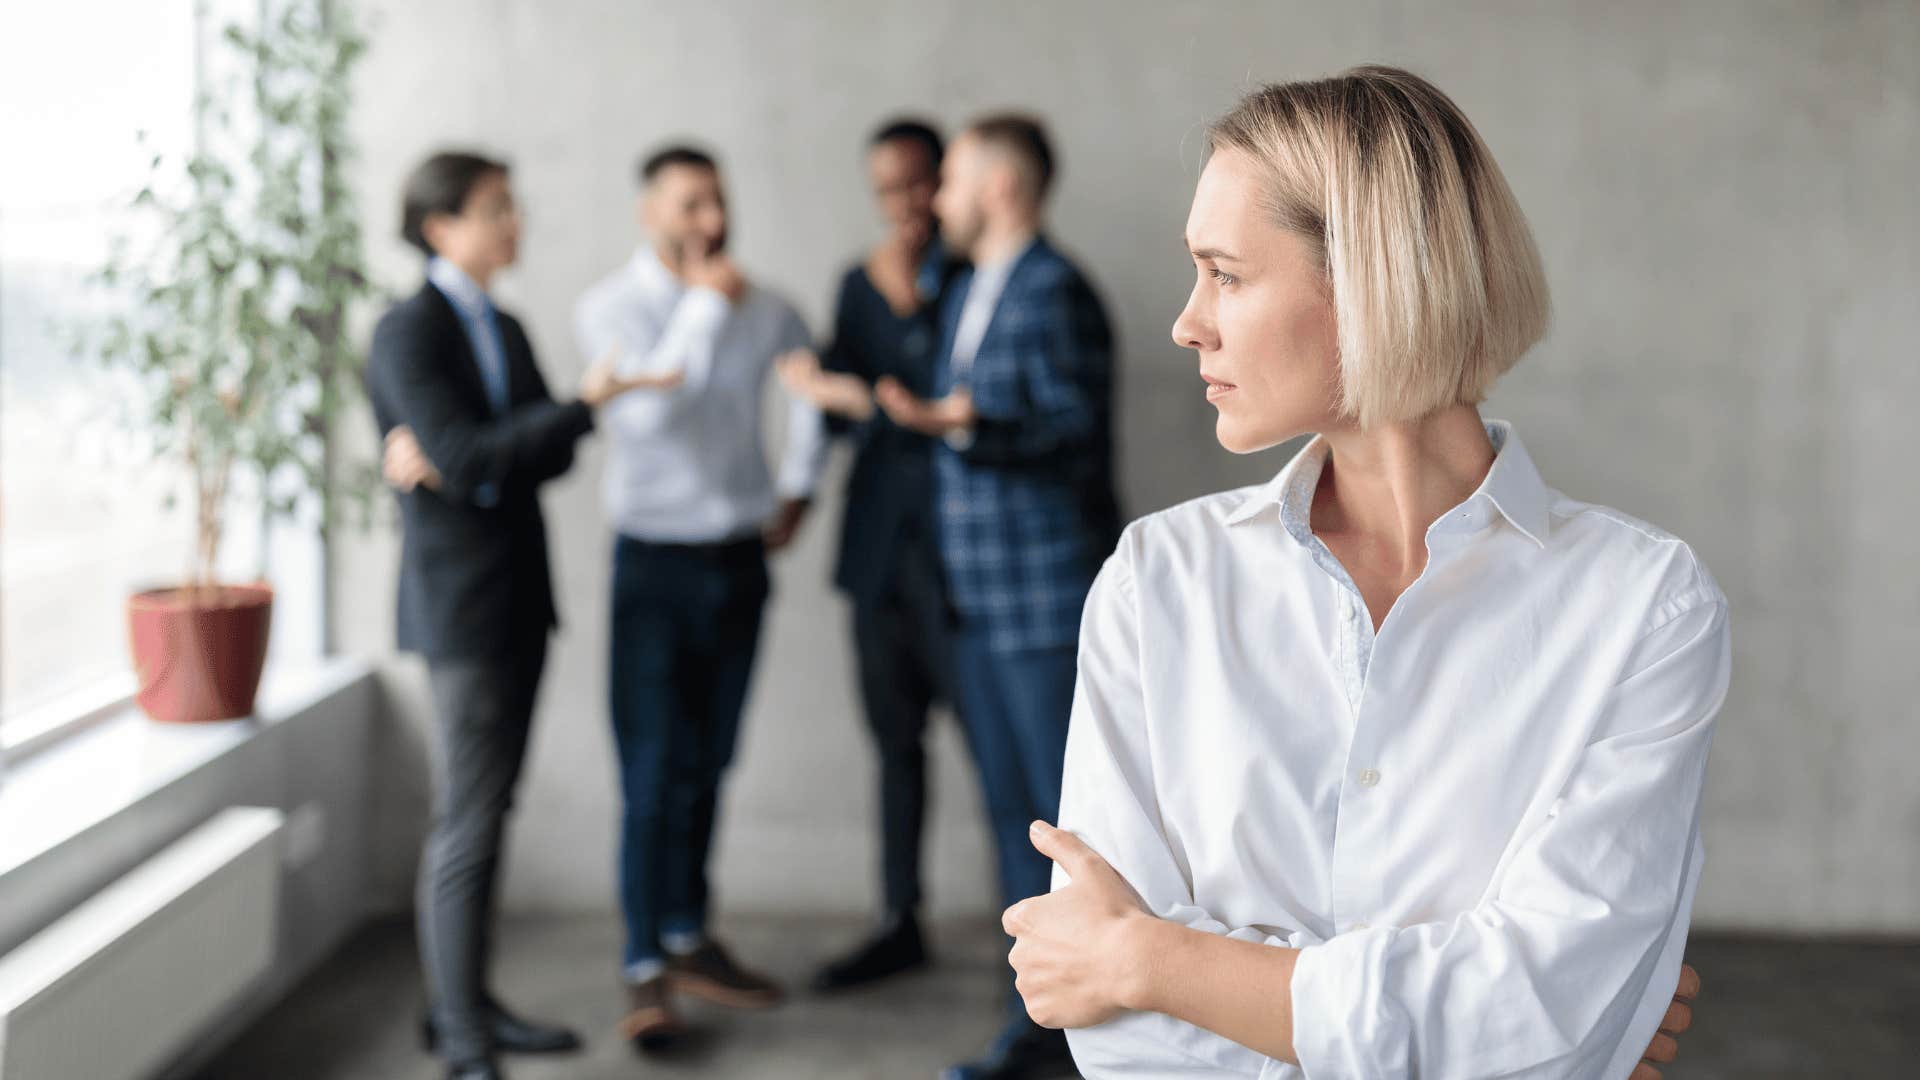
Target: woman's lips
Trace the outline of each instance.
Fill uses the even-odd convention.
[[[1236,385],[1203,373],[1202,378],[1207,383],[1206,395],[1207,401],[1216,401],[1237,389]]]

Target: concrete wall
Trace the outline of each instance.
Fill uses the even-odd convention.
[[[1019,105],[1050,117],[1064,163],[1053,230],[1100,284],[1123,331],[1123,494],[1132,513],[1271,474],[1282,455],[1233,458],[1217,447],[1191,359],[1167,340],[1192,275],[1178,241],[1200,153],[1200,126],[1249,86],[1376,60],[1411,65],[1454,95],[1481,129],[1531,217],[1558,293],[1552,336],[1500,389],[1489,414],[1515,419],[1549,479],[1574,495],[1616,505],[1673,529],[1702,551],[1733,601],[1737,672],[1711,769],[1702,924],[1801,931],[1920,931],[1920,786],[1911,782],[1920,601],[1910,557],[1920,514],[1908,468],[1920,446],[1909,417],[1920,392],[1914,181],[1920,169],[1920,10],[1908,4],[1095,3],[536,3],[368,2],[375,42],[359,81],[360,182],[379,276],[395,289],[414,287],[418,267],[392,235],[402,174],[430,148],[473,144],[511,157],[529,218],[523,263],[499,291],[528,322],[552,383],[569,385],[582,367],[568,328],[573,297],[632,250],[630,170],[637,151],[671,135],[693,134],[725,156],[743,265],[822,324],[835,272],[876,234],[859,170],[861,139],[881,117],[908,108],[951,124],[987,107]],[[864,909],[874,896],[871,762],[854,710],[843,606],[824,585],[837,486],[830,480],[819,517],[776,569],[778,594],[718,850],[722,902],[741,908]],[[551,665],[508,875],[510,904],[521,909],[609,907],[615,807],[603,695],[609,540],[596,501],[603,449],[590,443],[577,468],[546,497],[567,626]],[[405,660],[386,665],[402,721],[385,734],[381,892],[401,903],[422,806],[423,679]],[[935,911],[983,910],[992,896],[973,783],[949,726],[942,726],[931,884]],[[347,646],[384,656],[391,648],[393,537],[354,544],[337,583]]]

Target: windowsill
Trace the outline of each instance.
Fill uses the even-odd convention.
[[[0,732],[0,754],[13,766],[94,724],[118,715],[131,706],[138,685],[132,673],[127,672],[65,694],[30,709],[23,715],[8,715]]]
[[[255,716],[238,720],[190,724],[162,724],[150,720],[128,703],[77,730],[61,730],[56,741],[10,761],[0,779],[0,878],[214,760],[261,733],[300,714],[369,672],[365,661],[353,658],[335,658],[304,665],[270,666],[259,692]]]

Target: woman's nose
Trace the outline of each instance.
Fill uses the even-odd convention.
[[[1214,336],[1208,323],[1196,310],[1196,306],[1191,298],[1172,325],[1172,337],[1176,345],[1198,351],[1213,348]]]

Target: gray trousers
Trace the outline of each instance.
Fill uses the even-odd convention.
[[[416,906],[422,966],[440,1036],[440,1055],[452,1063],[484,1058],[490,1047],[485,1016],[490,1002],[486,990],[495,888],[505,822],[525,753],[535,697],[545,657],[545,635],[500,658],[430,660],[429,671],[436,716],[433,815],[420,866]]]

